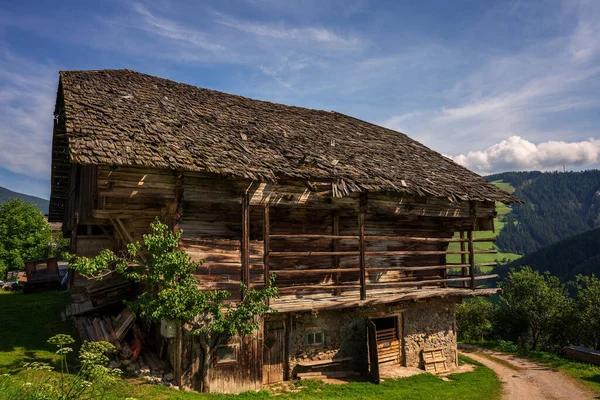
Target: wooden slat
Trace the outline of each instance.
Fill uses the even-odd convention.
[[[337,252],[329,251],[289,251],[287,252],[271,252],[269,256],[276,257],[294,257],[317,256],[361,256],[361,251],[341,251]],[[430,255],[469,254],[469,252],[453,251],[422,250],[422,251],[401,250],[397,251],[363,252],[365,256],[384,256],[407,255]],[[480,250],[478,251],[474,251],[474,254],[496,254],[498,250]]]
[[[462,271],[462,276],[465,277],[468,275],[468,268],[471,264],[466,264],[466,254],[464,254],[465,250],[466,250],[465,245],[465,235],[464,231],[460,231],[460,236],[461,240],[460,245],[461,254],[461,264],[463,264]],[[465,280],[465,282],[463,282],[463,286],[467,288],[468,284]]]
[[[303,275],[310,274],[332,274],[334,273],[339,274],[349,272],[359,272],[361,268],[333,268],[329,269],[325,268],[321,268],[319,269],[285,269],[273,270],[277,276]]]
[[[472,277],[468,277],[441,279],[425,279],[421,280],[397,282],[369,283],[368,285],[373,287],[380,286],[389,286],[393,287],[396,286],[400,287],[411,286],[421,286],[424,284],[436,284],[448,282],[460,282],[472,280],[474,281],[492,279],[498,278],[498,274],[492,274],[490,275],[484,275]]]
[[[287,293],[299,291],[314,290],[321,290],[344,289],[356,289],[362,286],[359,284],[349,284],[337,285],[331,284],[333,285],[304,285],[282,286],[278,285],[278,292],[283,293]]]
[[[332,249],[335,253],[340,251],[340,241],[337,237],[339,236],[339,227],[340,217],[336,214],[332,214],[332,233],[334,237],[332,244]],[[340,269],[341,258],[338,256],[333,256],[333,265],[334,269]],[[337,272],[335,278],[335,283],[339,284],[341,280],[341,272]],[[341,295],[341,290],[337,290],[334,295]]]
[[[442,243],[463,242],[467,242],[469,239],[449,238],[434,238],[418,237],[396,236],[371,236],[365,236],[365,241],[386,241],[409,242],[419,242]],[[354,239],[359,239],[359,236],[347,235],[339,235],[331,234],[333,235],[321,234],[274,234],[269,237],[275,239],[345,239],[349,240]],[[496,241],[496,238],[475,238],[473,242],[492,242]]]
[[[275,239],[359,239],[359,236],[346,235],[342,236],[333,234],[329,235],[325,234],[291,234],[287,235],[281,234],[270,235],[270,238]]]
[[[471,216],[472,220],[471,228],[468,232],[468,247],[469,253],[470,273],[471,289],[475,289],[475,256],[476,252],[474,250],[474,242],[473,233],[476,228],[476,214],[475,203],[472,201],[469,202]]]
[[[242,283],[248,287],[250,282],[250,274],[249,270],[250,260],[250,244],[249,240],[250,228],[250,208],[248,195],[244,194],[242,201],[242,227],[241,250],[241,277]]]
[[[398,236],[378,236],[368,235],[370,236],[365,236],[365,240],[370,241],[386,241],[409,242],[446,243],[462,242],[466,242],[469,240],[462,238],[436,238],[420,237]],[[496,238],[478,238],[473,241],[478,242],[492,242],[496,241]]]
[[[273,252],[273,250],[270,254],[271,257],[293,257],[316,256],[355,256],[360,254],[359,251],[341,251],[337,252],[329,251],[316,251],[286,252]]]
[[[358,216],[359,240],[359,255],[360,277],[360,299],[365,301],[366,297],[366,292],[367,288],[366,283],[366,269],[365,254],[366,256],[365,247],[364,222],[364,213],[360,212]]]
[[[264,206],[263,223],[263,251],[264,283],[266,287],[271,274],[269,263],[270,241],[270,209],[269,205]],[[269,299],[267,299],[267,304],[269,304]]]

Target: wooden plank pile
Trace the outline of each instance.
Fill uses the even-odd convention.
[[[135,314],[130,308],[126,307],[119,314],[114,317],[106,315],[91,316],[89,317],[83,316],[75,319],[75,324],[82,340],[95,341],[106,341],[111,343],[117,347],[117,350],[121,351],[123,347],[121,343],[124,340],[125,336],[132,328],[136,318]]]
[[[424,362],[425,371],[436,374],[445,372],[449,371],[447,360],[444,354],[443,348],[426,348],[422,350],[423,363]]]

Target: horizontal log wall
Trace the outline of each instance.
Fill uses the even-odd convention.
[[[242,256],[242,198],[248,196],[249,212],[247,278],[250,286],[259,287],[265,283],[264,261],[268,260],[270,272],[277,274],[276,284],[283,296],[276,303],[299,297],[317,298],[359,296],[362,287],[364,297],[380,296],[408,287],[419,287],[423,281],[439,284],[446,278],[446,258],[448,243],[462,240],[453,238],[454,232],[488,228],[494,213],[494,204],[489,202],[468,203],[452,203],[444,199],[419,198],[382,194],[355,195],[340,199],[332,198],[329,192],[311,190],[308,185],[296,182],[287,182],[277,185],[222,178],[213,175],[144,168],[117,168],[99,167],[97,171],[97,201],[91,216],[92,220],[115,225],[116,238],[124,244],[130,240],[139,240],[156,216],[183,231],[181,245],[195,261],[204,262],[197,273],[204,289],[225,289],[231,291],[233,299],[240,299],[239,286],[243,279]],[[364,213],[364,253],[361,253],[359,219],[360,212]],[[263,226],[265,207],[270,209],[268,230]],[[264,231],[270,234],[268,258],[265,253]],[[361,254],[364,254],[365,281],[361,283]],[[469,268],[471,263],[463,262],[456,267]]]

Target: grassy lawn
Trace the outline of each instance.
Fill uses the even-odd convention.
[[[357,382],[344,385],[327,385],[314,381],[303,381],[295,383],[290,390],[274,397],[265,391],[244,393],[240,395],[220,395],[216,394],[204,395],[196,393],[177,391],[160,386],[145,384],[136,379],[124,379],[111,389],[106,398],[115,400],[130,397],[140,400],[151,399],[258,399],[263,398],[296,399],[336,398],[363,399],[495,399],[500,396],[501,383],[492,371],[463,356],[460,361],[478,365],[474,371],[461,374],[450,375],[448,382],[430,374],[425,374],[397,380],[386,380],[379,385],[366,382]],[[21,369],[22,362],[39,361],[51,362],[55,359],[52,346],[46,344],[47,339],[57,333],[74,333],[70,321],[62,322],[60,318],[60,311],[64,310],[69,298],[65,293],[50,292],[35,294],[8,294],[0,291],[0,374],[10,372],[13,376],[13,387],[17,387],[26,382],[41,378],[55,372],[25,371]],[[0,393],[0,399],[6,398],[7,394]]]
[[[545,365],[564,372],[574,378],[588,386],[593,390],[600,393],[600,366],[580,362],[567,359],[551,353],[540,351],[534,351],[522,349],[515,346],[508,342],[498,341],[485,341],[481,342],[467,342],[471,344],[516,355],[523,358],[538,362]]]
[[[511,211],[510,207],[498,201],[496,205],[497,216],[494,220],[495,232],[489,231],[478,231],[474,232],[474,238],[492,238],[497,236],[504,226],[504,216]],[[512,261],[521,257],[521,255],[510,253],[499,252],[496,254],[480,254],[475,256],[476,263],[490,263],[505,259]],[[490,250],[497,249],[492,242],[479,242],[474,244],[474,250]],[[514,192],[514,188],[510,184],[499,181],[493,181],[492,183],[504,190],[510,193]],[[460,263],[461,259],[460,255],[447,255],[447,263]],[[451,243],[448,250],[456,251],[460,251],[460,243]],[[484,273],[490,273],[494,267],[482,267],[481,270]],[[458,234],[454,237],[459,238]]]

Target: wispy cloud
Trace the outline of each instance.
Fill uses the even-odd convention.
[[[161,36],[179,42],[184,42],[201,49],[213,52],[219,52],[227,49],[223,45],[214,42],[208,37],[209,35],[197,29],[192,28],[166,18],[159,17],[150,12],[146,7],[139,3],[133,3],[133,9],[142,19],[143,23],[135,26],[155,35]]]
[[[14,172],[37,178],[50,178],[50,164],[53,111],[58,78],[55,67],[48,65],[17,57],[11,53],[5,52],[0,55],[0,126],[0,158],[2,167]]]
[[[600,91],[600,68],[598,63],[600,50],[600,2],[568,2],[575,7],[564,8],[576,23],[560,28],[564,35],[538,42],[517,53],[490,58],[485,65],[459,80],[451,89],[442,94],[441,106],[418,111],[407,109],[382,121],[386,126],[415,136],[426,144],[449,154],[458,154],[491,146],[510,136],[518,136],[539,142],[564,139],[566,133],[577,137],[598,136],[600,132],[581,123],[569,115],[594,112],[600,105],[600,97],[592,93]]]
[[[218,17],[216,21],[220,24],[227,27],[254,35],[273,39],[293,41],[296,42],[331,46],[332,49],[340,51],[357,49],[361,42],[357,37],[345,37],[329,29],[322,27],[288,27],[284,22],[274,23],[269,23],[250,21],[235,18],[221,13],[217,13]]]

